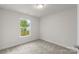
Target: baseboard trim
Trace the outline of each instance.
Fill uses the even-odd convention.
[[[52,43],[54,43],[55,44],[66,48],[69,49],[76,51],[78,51],[78,49],[74,47],[69,47],[65,45],[59,44],[56,42],[52,42],[48,40],[44,40],[49,42]],[[43,40],[45,39],[41,39]]]
[[[11,46],[3,48],[0,49],[0,51],[3,50],[14,47],[22,45],[28,43],[32,41],[39,40],[37,39],[32,39],[34,40],[30,40],[27,42],[23,42],[16,45]]]

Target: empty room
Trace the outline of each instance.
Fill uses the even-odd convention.
[[[76,16],[79,15],[79,5],[75,4],[0,4],[0,54],[77,54],[79,53],[78,48],[79,50],[79,37],[76,36],[79,34],[79,31],[76,29],[79,29],[78,22],[79,24],[78,18],[79,20],[79,17]]]

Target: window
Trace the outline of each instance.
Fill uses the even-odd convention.
[[[30,20],[25,19],[21,19],[20,22],[20,36],[24,36],[22,37],[30,35]]]

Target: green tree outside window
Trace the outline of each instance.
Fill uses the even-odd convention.
[[[20,35],[22,36],[26,36],[30,34],[30,30],[28,29],[30,25],[28,21],[29,20],[21,20],[20,23],[20,31],[21,29]]]

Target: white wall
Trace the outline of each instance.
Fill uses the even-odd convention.
[[[77,42],[77,37],[76,39],[77,34],[76,29],[77,31],[76,26],[76,21],[77,21],[76,17],[77,19],[76,14],[76,8],[72,8],[74,9],[68,9],[55,14],[50,15],[45,17],[41,19],[40,24],[40,36],[41,34],[40,38],[45,40],[51,42],[64,46],[69,47],[74,47],[75,46]]]
[[[79,3],[77,6],[77,46],[79,46]]]
[[[0,49],[8,48],[9,47],[17,45],[23,43],[31,41],[37,39],[39,39],[39,19],[31,16],[27,16],[27,15],[16,12],[2,9],[0,9]],[[26,18],[30,20],[31,22],[31,36],[24,38],[19,37],[19,30],[18,32],[19,28],[19,22],[20,18]]]

